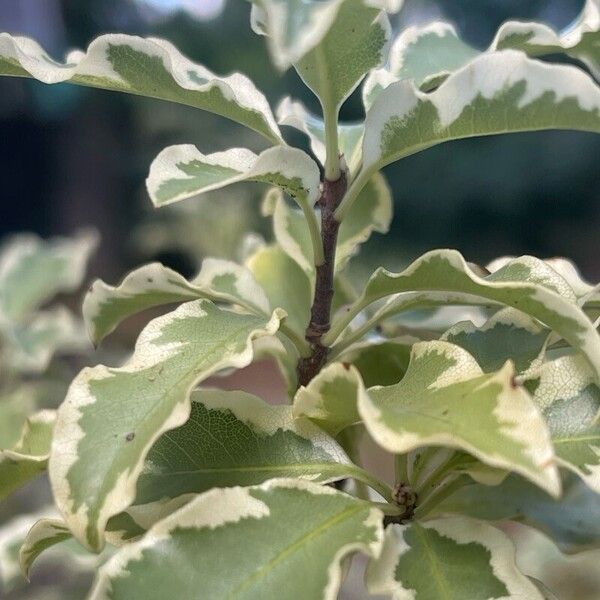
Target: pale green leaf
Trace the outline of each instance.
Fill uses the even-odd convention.
[[[159,263],[152,263],[130,272],[118,286],[113,287],[100,280],[95,281],[84,298],[83,313],[91,340],[97,344],[126,318],[136,313],[151,307],[172,303],[177,303],[200,298],[207,298],[217,302],[226,302],[241,306],[255,312],[268,313],[270,309],[269,304],[264,292],[247,269],[233,262],[221,259],[208,258],[203,261],[200,273],[189,282],[183,276]]]
[[[560,291],[554,278],[549,279],[546,270],[553,271],[548,266],[529,257],[513,260],[494,273],[488,274],[469,265],[458,252],[451,250],[436,250],[425,254],[400,273],[392,273],[381,267],[371,276],[361,296],[347,312],[334,320],[331,331],[325,336],[325,343],[332,343],[351,321],[357,315],[371,303],[384,297],[399,294],[384,310],[383,317],[393,314],[394,303],[403,303],[405,292],[445,292],[452,302],[452,295],[466,296],[511,306],[527,314],[558,333],[574,347],[583,353],[600,380],[600,338],[592,323],[576,303],[574,294],[563,279],[566,289]],[[557,292],[568,293],[567,287],[572,296],[571,300]],[[414,307],[413,298],[409,296],[409,306]],[[372,318],[367,327],[372,326],[377,320]],[[555,277],[560,277],[557,272],[553,272]]]
[[[297,366],[299,355],[297,349],[288,337],[278,332],[276,336],[261,337],[254,342],[254,357],[256,361],[264,359],[269,359],[275,362],[283,379],[289,398],[292,398],[297,388]]]
[[[0,394],[0,448],[11,448],[18,442],[21,430],[28,416],[32,414],[36,407],[39,396],[36,386],[32,384],[22,384],[13,389],[3,390]]]
[[[307,386],[300,387],[295,396],[293,406],[293,414],[297,417],[307,417],[316,423],[323,429],[331,434],[336,435],[345,428],[360,421],[357,406],[359,397],[367,392],[358,371],[351,365],[339,363],[332,363],[321,370],[319,374],[314,377]]]
[[[292,127],[306,134],[309,138],[311,149],[321,164],[325,163],[326,156],[325,135],[325,126],[322,119],[308,112],[301,102],[293,100],[289,97],[285,97],[280,103],[276,111],[279,124]],[[338,144],[340,152],[344,157],[351,173],[354,174],[360,164],[361,146],[364,127],[362,122],[356,123],[344,123],[338,124]]]
[[[236,148],[221,152],[205,155],[192,145],[180,145],[169,147],[162,151],[153,162],[146,182],[150,197],[156,206],[163,206],[238,182],[250,180],[272,184],[280,187],[300,204],[313,205],[317,199],[320,175],[316,163],[305,153],[298,149],[285,146],[270,148],[258,155],[244,148]]]
[[[503,133],[549,129],[569,129],[600,132],[600,89],[588,75],[578,68],[568,65],[551,65],[527,58],[523,53],[511,50],[482,54],[448,77],[439,88],[428,94],[419,91],[412,81],[402,81],[392,84],[381,93],[367,114],[363,147],[363,171],[358,178],[365,182],[373,172],[392,162],[447,141],[469,137]]]
[[[548,533],[554,539],[567,551],[577,551],[589,547],[597,547],[600,536],[600,497],[574,475],[567,477],[563,485],[563,492],[560,498],[554,499],[541,490],[516,475],[511,475],[498,485],[494,486],[478,484],[469,485],[460,489],[434,509],[436,514],[459,513],[478,518],[496,521],[511,519],[528,524]]]
[[[199,493],[217,487],[243,486],[259,484],[269,479],[280,477],[307,479],[317,482],[328,482],[350,476],[356,469],[339,445],[306,418],[293,419],[290,405],[271,406],[255,396],[239,391],[199,390],[192,395],[192,408],[188,421],[180,427],[166,433],[154,444],[147,457],[137,485],[136,503],[146,503],[191,493]]]
[[[334,21],[326,34],[315,47],[303,56],[294,66],[305,83],[319,98],[324,114],[337,115],[339,108],[369,71],[379,66],[385,61],[390,33],[390,26],[386,13],[366,4],[363,0],[343,0]]]
[[[472,355],[486,374],[499,370],[508,360],[512,360],[518,373],[524,372],[537,360],[541,360],[548,335],[548,331],[540,326],[531,318],[512,308],[507,308],[496,312],[482,327],[477,327],[470,321],[460,322],[444,333],[441,339],[462,347]]]
[[[166,100],[206,110],[240,123],[256,131],[274,143],[282,143],[281,135],[266,99],[246,76],[237,73],[224,77],[217,76],[201,65],[194,63],[184,56],[170,43],[164,40],[117,34],[103,35],[92,42],[85,53],[78,50],[70,52],[63,63],[55,62],[34,40],[2,33],[0,37],[0,75],[31,77],[48,84],[66,82]]]
[[[514,368],[508,362],[498,373],[484,374],[473,357],[460,347],[442,341],[417,343],[413,346],[409,367],[403,379],[396,385],[372,388],[358,399],[359,412],[367,429],[376,442],[388,451],[402,454],[423,446],[445,446],[464,450],[490,466],[518,472],[555,496],[561,491],[549,432],[542,416],[525,389],[515,384]]]
[[[300,339],[304,339],[305,331],[310,319],[310,310],[312,302],[312,296],[311,283],[305,272],[277,245],[272,245],[260,249],[248,259],[247,266],[259,284],[264,289],[271,306],[283,308],[287,314],[286,323]]]
[[[161,434],[182,424],[190,413],[190,392],[201,381],[219,370],[246,366],[252,361],[252,340],[263,335],[274,335],[285,313],[277,309],[270,318],[236,313],[218,308],[207,299],[185,303],[174,311],[150,322],[141,334],[132,358],[122,368],[111,368],[101,365],[83,370],[72,383],[66,398],[58,412],[50,460],[50,476],[56,503],[76,538],[91,549],[98,550],[103,545],[102,535],[109,518],[125,509],[134,499],[136,482],[148,451]]]
[[[26,420],[21,432],[21,436],[14,446],[7,448],[0,448],[0,501],[14,491],[45,470],[49,455],[53,428],[56,418],[56,411],[44,410],[34,414]]]
[[[494,527],[483,522],[463,517],[449,517],[420,523],[416,522],[406,525],[392,525],[386,529],[382,554],[369,564],[367,575],[367,586],[372,593],[390,596],[397,600],[431,599],[440,600],[506,600],[510,598],[525,600],[541,600],[542,596],[534,585],[516,567],[514,546],[506,535]]]
[[[269,481],[258,487],[217,489],[206,492],[169,517],[158,523],[139,541],[122,548],[100,571],[90,600],[112,599],[116,600],[142,596],[148,600],[162,600],[167,597],[188,598],[197,596],[200,589],[205,598],[256,598],[274,595],[282,599],[332,600],[336,598],[342,576],[341,562],[350,553],[360,551],[373,556],[379,552],[383,535],[381,512],[369,504],[329,488],[306,482],[285,479]]]
[[[73,292],[78,288],[84,278],[87,261],[97,244],[97,237],[95,233],[86,231],[73,238],[56,238],[45,241],[31,234],[15,236],[4,243],[0,249],[0,325],[4,322],[22,321],[34,310],[51,299],[59,292]]]
[[[536,379],[533,399],[542,410],[551,432],[556,455],[560,465],[571,470],[578,475],[596,492],[600,494],[600,426],[596,420],[600,411],[600,390],[589,367],[580,356],[565,356],[546,363],[539,368]]]

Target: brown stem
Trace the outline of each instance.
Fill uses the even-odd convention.
[[[334,213],[346,192],[347,184],[346,176],[343,171],[340,177],[337,181],[324,180],[320,197],[318,202],[321,209],[321,233],[324,255],[324,261],[322,265],[317,265],[314,298],[311,310],[311,318],[305,336],[311,347],[311,355],[307,358],[300,358],[297,368],[299,385],[306,386],[321,369],[327,358],[328,348],[322,345],[321,341],[322,337],[330,328],[330,318],[331,308],[334,292],[334,271],[337,237],[340,223],[334,218]]]

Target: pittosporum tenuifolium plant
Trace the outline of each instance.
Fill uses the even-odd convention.
[[[83,315],[96,345],[127,317],[150,307],[179,302],[177,309],[151,321],[141,332],[132,356],[124,365],[87,367],[75,378],[56,416],[49,459],[49,475],[60,518],[42,519],[31,529],[19,553],[25,574],[41,551],[72,536],[92,552],[117,547],[98,571],[91,599],[336,598],[351,553],[367,555],[366,586],[373,593],[418,600],[552,597],[544,585],[516,569],[514,546],[496,521],[515,519],[543,530],[563,549],[576,550],[599,542],[600,444],[600,337],[596,329],[600,295],[566,259],[500,258],[484,268],[447,249],[428,252],[399,273],[377,268],[362,290],[353,290],[345,274],[347,263],[374,231],[386,232],[391,218],[391,192],[380,170],[391,163],[444,142],[475,136],[547,129],[600,130],[600,1],[588,0],[578,22],[565,34],[536,23],[505,22],[487,51],[474,50],[444,22],[402,31],[392,44],[388,14],[400,10],[400,0],[254,1],[251,27],[265,38],[278,69],[293,67],[322,104],[322,116],[310,115],[299,102],[285,98],[274,115],[265,98],[243,74],[220,77],[184,57],[166,40],[106,35],[57,64],[31,39],[0,35],[0,69],[3,74],[110,89],[177,102],[222,115],[260,134],[273,145],[259,155],[241,147],[207,155],[192,145],[168,147],[153,161],[146,184],[157,208],[244,180],[270,184],[262,210],[273,219],[275,243],[254,248],[242,264],[209,258],[191,281],[156,262],[132,271],[116,287],[97,280],[84,298]],[[221,371],[244,367],[264,356],[277,361],[290,395],[275,407],[245,392],[204,389],[203,381]],[[362,432],[395,458],[395,482],[390,486],[360,465],[358,446]],[[363,79],[364,123],[338,123],[338,109]],[[321,167],[308,154],[284,143],[278,123],[306,132]],[[486,319],[453,323],[446,320],[447,306],[461,306]],[[415,327],[408,313],[427,308],[433,316]],[[552,62],[563,54],[578,66]],[[3,477],[21,477],[18,465]]]

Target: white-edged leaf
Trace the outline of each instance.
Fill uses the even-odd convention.
[[[547,330],[540,326],[531,318],[521,312],[511,308],[506,308],[497,312],[480,327],[476,327],[471,321],[465,321],[457,324],[443,334],[441,339],[464,348],[474,357],[484,372],[489,373],[499,370],[509,359],[513,362],[517,373],[523,373],[538,359],[542,357],[549,334]]]
[[[103,35],[92,41],[85,53],[78,50],[70,52],[63,63],[53,61],[38,43],[28,38],[1,33],[0,38],[0,75],[31,77],[48,84],[66,82],[166,100],[206,110],[240,123],[256,131],[274,143],[282,143],[281,135],[265,97],[246,76],[236,73],[223,77],[217,76],[201,65],[194,63],[184,56],[170,43],[164,40],[119,34]]]
[[[285,97],[277,107],[276,112],[279,124],[292,127],[306,134],[309,138],[311,149],[321,164],[325,163],[326,156],[325,135],[325,127],[322,119],[308,112],[300,101],[293,100],[289,97]],[[354,174],[360,162],[362,135],[363,137],[364,126],[362,122],[356,123],[338,123],[338,145],[340,151],[344,156],[351,173]]]
[[[247,269],[233,262],[221,259],[208,258],[203,261],[199,275],[188,281],[178,273],[158,263],[152,263],[139,268],[128,274],[118,286],[111,286],[100,280],[96,280],[91,286],[83,301],[83,314],[91,340],[96,344],[109,334],[127,317],[151,307],[203,298],[235,304],[260,313],[268,313],[270,309],[269,304],[264,292]]]
[[[600,338],[592,323],[578,305],[571,289],[572,299],[564,297],[565,291],[558,288],[554,277],[565,282],[555,271],[553,279],[548,277],[550,267],[529,257],[514,259],[490,275],[468,264],[458,252],[453,250],[436,250],[427,253],[416,260],[401,273],[393,273],[382,268],[377,269],[367,283],[361,296],[346,313],[333,320],[332,329],[325,338],[327,342],[332,342],[341,333],[354,317],[370,304],[384,297],[399,294],[383,311],[385,316],[392,314],[396,303],[402,303],[406,292],[443,292],[451,298],[455,295],[481,299],[495,304],[499,303],[516,308],[558,333],[574,347],[583,353],[600,381]],[[414,307],[413,298],[409,296],[409,306]]]
[[[343,429],[360,421],[357,406],[359,396],[367,393],[359,373],[351,364],[333,363],[323,368],[307,385],[299,388],[294,398],[293,413],[295,417],[307,417],[316,423],[323,429],[333,435],[340,433]]]
[[[38,556],[47,549],[72,537],[68,528],[62,519],[48,518],[43,518],[35,522],[35,523],[28,532],[19,551],[19,563],[23,576],[28,579],[31,567]]]
[[[509,362],[497,373],[485,374],[471,355],[460,347],[441,341],[416,343],[412,348],[411,359],[407,372],[399,384],[372,388],[358,399],[359,412],[367,429],[376,442],[387,450],[396,453],[405,453],[420,447],[434,445],[462,449],[490,466],[518,472],[554,496],[560,494],[560,483],[549,431],[540,412],[524,388],[515,384],[513,366]]]
[[[581,356],[572,356],[568,355],[545,363],[540,367],[537,373],[533,398],[543,412],[551,432],[556,455],[560,465],[571,470],[583,479],[590,488],[600,494],[600,426],[597,421],[600,410],[600,389],[595,381],[593,373]]]
[[[0,499],[4,498],[14,491],[45,470],[49,456],[53,427],[56,420],[56,412],[51,410],[43,410],[34,414],[27,419],[16,444],[10,448],[0,449]]]
[[[290,405],[271,406],[257,397],[241,391],[226,391],[202,389],[191,394],[192,406],[189,420],[178,428],[165,433],[150,450],[137,483],[136,503],[147,503],[192,493],[200,493],[216,487],[223,487],[256,485],[273,478],[296,478],[325,483],[350,476],[356,469],[337,442],[305,418],[293,418]]]
[[[61,305],[53,309],[37,312],[29,318],[26,324],[16,323],[6,328],[4,334],[5,349],[0,354],[1,360],[12,369],[17,372],[33,374],[42,372],[46,370],[51,360],[56,354],[78,352],[91,349],[82,322],[74,317],[72,313]]]
[[[207,299],[184,303],[176,310],[150,322],[140,335],[133,356],[122,368],[109,368],[102,365],[85,369],[75,378],[59,411],[53,439],[49,470],[56,503],[69,527],[77,539],[93,550],[99,550],[103,544],[103,532],[109,518],[125,509],[134,499],[136,482],[148,451],[162,433],[184,423],[190,412],[190,392],[199,382],[221,369],[246,366],[252,359],[252,340],[263,335],[274,335],[285,312],[276,309],[271,318],[236,313],[218,308]]]
[[[305,331],[310,319],[310,310],[312,302],[312,292],[310,280],[294,260],[278,245],[272,245],[261,248],[248,259],[246,265],[266,294],[272,307],[282,307],[287,314],[286,323],[296,334],[300,339],[304,339]]]
[[[254,358],[256,361],[264,359],[269,359],[275,362],[285,385],[288,396],[291,400],[297,388],[297,366],[299,354],[296,348],[287,336],[278,333],[274,336],[262,337],[256,340],[254,344]]]
[[[243,148],[235,148],[207,155],[203,154],[194,146],[189,144],[166,147],[153,162],[146,182],[149,194],[155,206],[163,206],[238,182],[250,180],[272,184],[280,187],[300,204],[305,203],[311,206],[316,202],[320,177],[317,165],[307,154],[298,149],[285,146],[278,146],[268,149],[257,155],[251,151]]]
[[[73,238],[58,238],[43,240],[32,234],[21,234],[8,239],[0,248],[0,323],[21,321],[37,308],[54,297],[58,292],[74,292],[82,282],[89,257],[97,245],[97,235],[90,231],[83,231]]]
[[[368,5],[364,0],[343,0],[334,21],[327,32],[315,47],[305,54],[294,66],[305,83],[319,99],[324,114],[337,115],[339,108],[360,82],[367,72],[381,65],[386,59],[388,42],[391,28],[385,12]]]
[[[350,259],[358,253],[360,245],[366,242],[374,232],[388,233],[393,213],[393,199],[391,190],[382,173],[376,173],[369,181],[361,191],[355,203],[345,217],[339,228],[336,256],[335,271],[342,271]]]
[[[387,595],[397,600],[413,600],[417,598],[441,600],[465,599],[542,600],[542,596],[534,585],[517,568],[515,561],[515,549],[509,538],[498,529],[486,523],[465,517],[448,517],[420,523],[416,522],[405,525],[392,525],[386,529],[382,554],[370,563],[367,572],[367,585],[371,593]]]
[[[373,172],[392,162],[447,141],[470,137],[513,132],[549,129],[569,129],[600,132],[600,87],[583,71],[571,65],[553,65],[534,60],[515,50],[505,50],[481,55],[450,75],[439,88],[428,94],[419,91],[412,81],[400,81],[389,86],[380,94],[367,114],[363,147],[363,175],[365,179]]]
[[[379,553],[383,536],[381,512],[368,503],[326,487],[298,480],[271,480],[258,487],[215,489],[203,494],[169,517],[156,524],[142,539],[121,549],[100,571],[90,600],[112,599],[117,600],[141,596],[149,600],[161,600],[167,597],[190,598],[201,592],[205,598],[255,598],[273,594],[282,599],[300,598],[333,600],[337,594],[342,576],[342,560],[350,553],[360,551],[372,556]]]
[[[516,475],[511,475],[498,485],[493,486],[478,484],[464,486],[434,508],[435,514],[459,513],[481,519],[497,521],[510,519],[530,525],[548,533],[566,551],[575,552],[592,547],[597,547],[600,539],[600,507],[599,496],[574,475],[569,475],[565,478],[561,497],[557,499],[552,498],[543,491]]]

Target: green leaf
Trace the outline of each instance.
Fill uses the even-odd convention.
[[[270,318],[236,313],[218,308],[209,300],[198,300],[184,304],[174,311],[150,322],[140,335],[132,358],[122,368],[111,368],[101,365],[83,370],[72,383],[66,398],[58,412],[50,460],[50,477],[56,503],[76,538],[92,550],[99,550],[103,544],[102,535],[109,518],[125,509],[134,499],[136,482],[149,449],[161,434],[184,423],[190,412],[190,392],[198,383],[217,371],[230,367],[241,368],[252,361],[252,340],[263,335],[274,335],[285,313],[277,309]]]
[[[115,600],[142,596],[150,600],[168,597],[187,598],[197,596],[199,589],[205,598],[255,598],[273,595],[284,598],[335,599],[342,577],[341,561],[350,553],[358,550],[373,556],[379,552],[383,535],[380,511],[369,504],[329,488],[297,480],[272,480],[258,487],[215,489],[203,494],[169,517],[158,523],[139,541],[122,548],[100,571],[90,598],[97,600],[108,598]]]
[[[26,420],[19,439],[15,445],[10,448],[0,449],[0,501],[14,491],[45,470],[49,455],[53,428],[56,418],[56,411],[44,410],[34,414]]]
[[[309,138],[311,149],[321,164],[325,163],[326,156],[325,135],[325,126],[322,119],[308,112],[301,102],[293,100],[289,97],[285,97],[278,106],[276,111],[279,124],[292,127],[306,134]],[[360,164],[362,135],[363,137],[364,126],[362,122],[356,123],[346,123],[338,124],[338,140],[339,150],[344,156],[351,173],[354,174]]]
[[[73,238],[56,238],[45,241],[31,234],[16,236],[8,240],[0,249],[0,326],[5,322],[21,322],[36,309],[60,292],[73,292],[78,288],[84,278],[87,261],[97,244],[97,235],[88,231]]]
[[[542,410],[551,432],[553,442],[559,465],[571,470],[583,479],[590,488],[600,494],[600,427],[597,418],[600,413],[600,389],[595,381],[593,373],[581,356],[565,356],[543,364],[539,369],[535,384],[534,400]]]
[[[259,284],[264,289],[272,307],[282,307],[287,314],[286,323],[299,339],[304,339],[305,330],[310,318],[310,310],[312,302],[312,293],[310,281],[307,276],[297,264],[277,245],[272,245],[260,249],[248,259],[247,266]]]
[[[561,498],[555,499],[516,475],[511,475],[498,485],[492,486],[477,484],[465,486],[435,507],[435,514],[460,513],[477,518],[495,521],[511,519],[528,524],[546,532],[567,551],[578,551],[590,547],[597,547],[600,536],[600,504],[598,494],[593,491],[574,475],[565,478]]]
[[[419,447],[434,445],[462,449],[490,466],[518,472],[554,496],[560,494],[560,484],[549,432],[539,411],[524,388],[515,384],[513,366],[508,362],[498,373],[484,374],[472,356],[460,347],[441,341],[416,343],[413,347],[409,367],[403,379],[397,385],[369,388],[368,394],[358,397],[359,412],[367,429],[376,442],[388,451],[403,454]]]
[[[323,429],[333,435],[339,434],[343,429],[360,421],[360,417],[357,410],[358,398],[367,392],[358,371],[350,365],[339,363],[334,363],[322,369],[319,374],[314,377],[308,385],[300,387],[295,396],[293,406],[293,413],[295,417],[307,417],[316,423]]]
[[[2,33],[0,37],[0,75],[30,77],[49,84],[66,82],[99,88],[119,91],[166,100],[206,110],[240,123],[256,131],[274,143],[282,143],[282,138],[266,99],[248,78],[238,73],[221,78],[200,65],[192,62],[184,56],[170,43],[164,40],[117,34],[103,35],[92,42],[86,52],[74,51],[67,56],[65,63],[55,62],[34,40]]]
[[[543,358],[548,331],[540,326],[531,318],[512,308],[507,308],[496,312],[482,327],[477,327],[470,321],[461,322],[454,326],[443,335],[441,339],[464,348],[474,357],[484,372],[489,373],[499,370],[508,360],[512,360],[518,373],[523,373],[537,360]]]
[[[248,180],[268,183],[280,187],[300,204],[313,205],[317,199],[320,175],[316,163],[305,153],[298,149],[285,146],[270,148],[258,155],[244,148],[236,148],[221,152],[205,155],[192,145],[180,145],[169,147],[162,151],[152,163],[147,181],[149,195],[156,206],[163,206],[238,182]]]
[[[28,579],[31,567],[39,555],[47,549],[72,537],[70,531],[62,519],[44,518],[37,521],[29,531],[26,536],[19,552],[19,562],[23,576]]]
[[[385,61],[387,46],[390,34],[390,26],[386,13],[366,4],[363,0],[343,0],[333,23],[325,35],[314,48],[304,55],[294,66],[305,83],[319,98],[324,114],[337,115],[339,108],[369,71],[379,66]]]
[[[4,390],[0,391],[0,448],[11,448],[18,442],[22,428],[28,416],[32,414],[36,407],[39,396],[37,387],[31,383],[18,385],[15,389]]]
[[[377,269],[368,282],[361,296],[348,311],[333,321],[332,329],[324,338],[326,344],[332,343],[352,320],[357,315],[370,304],[384,297],[399,294],[383,311],[385,316],[392,315],[395,301],[402,304],[407,296],[411,307],[415,307],[412,297],[405,292],[445,292],[451,302],[456,303],[455,295],[481,299],[510,306],[524,312],[558,333],[574,347],[582,352],[593,367],[596,376],[600,379],[600,338],[593,325],[576,303],[574,293],[556,272],[549,279],[550,268],[541,261],[535,261],[528,257],[514,259],[492,274],[486,274],[469,265],[458,252],[451,250],[436,250],[425,254],[400,273],[392,273],[382,268]],[[569,289],[572,296],[571,300],[558,293],[567,294]],[[561,279],[566,287],[562,289],[556,286]],[[372,326],[376,318],[368,323]]]
[[[267,313],[271,310],[264,292],[247,269],[233,262],[220,259],[208,258],[203,261],[200,273],[190,281],[174,271],[158,263],[152,263],[130,272],[118,286],[113,287],[100,280],[95,281],[84,298],[83,313],[91,340],[97,344],[117,327],[127,317],[151,307],[201,298],[207,298],[217,302],[225,302],[238,305],[254,312]]]
[[[200,390],[191,395],[192,407],[189,419],[184,425],[166,433],[154,444],[147,457],[137,485],[136,503],[146,503],[191,493],[200,493],[216,487],[222,487],[255,485],[276,477],[307,479],[317,482],[328,482],[348,476],[356,469],[338,444],[305,418],[293,419],[290,405],[271,406],[255,396],[239,391]]]
[[[377,170],[392,162],[447,141],[469,137],[503,133],[549,129],[569,129],[600,132],[600,89],[586,73],[571,65],[551,65],[530,59],[520,52],[512,50],[482,54],[448,77],[438,89],[428,94],[419,91],[411,81],[400,81],[389,86],[381,93],[367,114],[363,147],[363,170],[356,182],[356,190]]]
[[[515,550],[510,540],[501,531],[490,525],[476,520],[463,517],[450,517],[420,523],[416,522],[406,525],[392,525],[386,529],[382,554],[370,563],[367,572],[367,585],[371,593],[388,595],[402,600],[411,598],[445,600],[463,599],[480,600],[519,598],[530,600],[541,600],[542,596],[537,589],[515,566]]]

